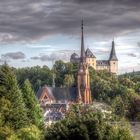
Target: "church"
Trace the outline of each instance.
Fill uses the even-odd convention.
[[[110,55],[108,60],[97,60],[95,56],[88,47],[85,52],[85,50],[84,49],[85,55],[84,53],[85,60],[87,64],[87,65],[92,67],[96,70],[106,70],[111,73],[117,74],[118,70],[118,60],[116,55],[115,46],[114,40],[113,39],[112,44]],[[79,58],[78,54],[74,53],[71,55],[70,62],[75,63],[79,63],[80,61],[80,56]]]
[[[71,88],[63,87],[51,87],[45,86],[40,88],[37,93],[36,95],[42,107],[44,106],[44,107],[48,104],[62,104],[77,103],[90,104],[92,103],[90,85],[89,66],[93,67],[96,70],[103,70],[105,69],[112,73],[115,73],[116,75],[118,68],[118,61],[115,50],[115,45],[113,40],[112,45],[112,47],[109,60],[96,60],[96,58],[90,50],[91,49],[87,49],[85,52],[84,41],[83,24],[83,20],[81,26],[81,49],[80,58],[76,53],[72,54],[70,61],[73,62],[79,63],[79,68],[77,72],[77,87],[69,87]]]

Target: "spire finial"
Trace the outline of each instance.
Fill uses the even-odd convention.
[[[81,28],[83,31],[83,18],[81,21]]]
[[[116,54],[115,47],[115,45],[114,38],[113,38],[111,51],[109,60],[114,60],[118,61]]]
[[[83,20],[82,18],[81,25],[81,62],[83,62],[85,58],[85,53],[84,44],[84,40],[83,27]]]

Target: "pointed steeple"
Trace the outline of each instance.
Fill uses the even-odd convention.
[[[84,62],[85,58],[85,52],[84,43],[84,39],[83,26],[83,21],[82,19],[81,26],[81,62]]]
[[[118,61],[116,54],[115,47],[114,38],[112,42],[112,47],[109,60],[112,61],[110,60],[117,61]]]

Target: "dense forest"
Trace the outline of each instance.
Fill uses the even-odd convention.
[[[27,78],[22,85],[22,87],[19,87],[16,77],[14,73],[10,67],[6,65],[3,65],[0,69],[0,140],[41,140],[43,136],[44,126],[44,121],[41,108],[35,96],[35,94],[32,88],[31,84]]]
[[[52,86],[53,76],[55,77],[55,83],[57,87],[67,87],[76,86],[76,77],[78,66],[78,64],[70,63],[65,63],[62,61],[56,61],[51,70],[48,66],[39,67],[41,66],[22,68],[11,68],[6,65],[0,66],[0,140],[20,140],[24,139],[31,140],[42,140],[45,134],[45,139],[84,139],[90,139],[91,136],[97,139],[112,140],[116,139],[119,140],[130,140],[134,139],[129,130],[120,126],[114,127],[107,122],[112,121],[119,121],[123,120],[136,121],[140,121],[140,72],[126,73],[122,75],[117,75],[111,74],[106,71],[95,71],[93,68],[89,67],[90,74],[91,92],[93,101],[103,102],[110,106],[112,112],[111,117],[102,117],[104,116],[101,112],[95,111],[91,111],[90,108],[86,110],[81,106],[77,105],[69,109],[69,114],[67,114],[65,119],[53,125],[45,130],[43,121],[43,117],[41,109],[36,99],[35,95],[40,86],[49,85],[47,86]],[[77,107],[82,111],[77,113]]]
[[[108,72],[104,70],[105,71],[96,71],[92,68],[91,67],[89,68],[90,74],[90,79],[91,87],[92,99],[97,101],[104,102],[108,104],[113,107],[113,110],[117,115],[124,116],[131,120],[135,121],[140,120],[140,72],[125,73],[125,74],[116,76],[118,75],[111,74]],[[15,74],[16,74],[19,85],[22,86],[24,80],[28,78],[31,83],[32,83],[33,89],[34,89],[36,93],[40,86],[49,85],[47,86],[52,86],[52,83],[53,75],[55,75],[55,83],[57,87],[65,87],[76,86],[76,76],[78,68],[78,64],[67,62],[69,63],[65,63],[62,61],[56,61],[51,70],[49,67],[45,66],[41,67],[37,66],[36,67],[26,68],[14,69]]]

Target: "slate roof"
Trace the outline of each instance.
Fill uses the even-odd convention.
[[[61,100],[65,101],[63,100],[72,101],[76,101],[77,97],[77,88],[75,87],[66,88],[54,87],[56,88],[46,86],[41,88],[40,88],[37,93],[36,96],[38,99],[39,99],[41,95],[44,90],[48,90],[48,92],[49,96],[53,98],[54,99],[56,100],[54,101],[63,101]]]
[[[86,57],[92,58],[96,58],[89,48],[88,47],[85,53]]]
[[[109,60],[97,60],[96,63],[97,66],[109,66]]]
[[[115,46],[114,40],[113,42],[112,40],[112,47],[109,60],[119,61],[118,60],[118,59],[116,55]]]

